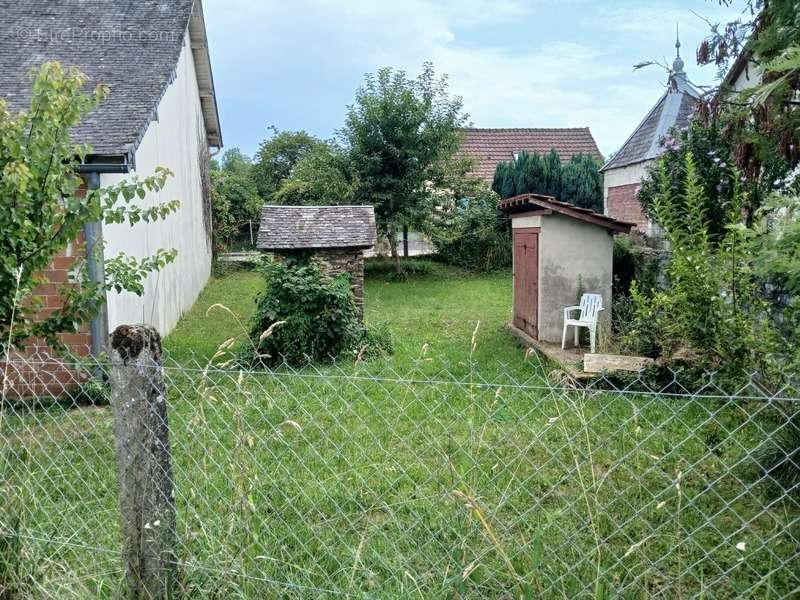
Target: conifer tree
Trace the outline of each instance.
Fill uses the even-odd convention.
[[[554,148],[543,158],[544,168],[543,189],[540,193],[560,198],[561,194],[561,163],[559,155]]]

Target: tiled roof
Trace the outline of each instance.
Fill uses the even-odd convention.
[[[523,212],[527,214],[538,211],[545,212],[554,212],[582,221],[597,225],[618,233],[629,233],[636,223],[618,220],[609,216],[564,202],[556,200],[554,197],[540,194],[523,194],[500,201],[497,205],[498,209],[511,214]]]
[[[76,66],[89,76],[91,89],[100,82],[110,87],[110,97],[83,120],[73,133],[75,141],[90,144],[95,154],[116,155],[134,151],[151,120],[156,117],[156,109],[167,87],[174,79],[178,58],[188,30],[194,3],[197,10],[202,10],[200,0],[0,0],[0,95],[13,111],[28,108],[31,88],[30,70],[49,60],[57,60],[66,66]],[[212,102],[211,107],[215,116],[216,106]]]
[[[472,173],[488,182],[492,181],[498,162],[513,160],[515,152],[524,150],[530,153],[544,154],[555,148],[563,162],[568,162],[574,154],[590,154],[599,160],[603,158],[593,137],[588,128],[467,128],[462,130],[465,138],[459,155],[475,158],[477,165]]]
[[[659,100],[625,143],[613,157],[604,167],[605,169],[623,166],[647,159],[653,142],[654,137],[659,125],[666,98],[666,93]]]
[[[272,250],[328,248],[370,248],[376,243],[376,227],[373,206],[287,206],[265,205],[262,210],[257,243],[257,248],[264,250]]]
[[[653,159],[663,152],[663,139],[671,129],[684,127],[688,125],[696,109],[699,95],[684,78],[677,80],[676,86],[671,88],[661,96],[654,106],[614,156],[602,167],[602,171],[618,168]]]

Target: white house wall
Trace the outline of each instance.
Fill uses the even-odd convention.
[[[128,323],[150,323],[164,335],[172,329],[184,311],[192,305],[209,278],[211,267],[211,251],[210,232],[204,208],[200,158],[206,149],[206,135],[189,41],[187,35],[176,68],[176,76],[159,104],[156,117],[149,125],[135,155],[135,174],[143,178],[154,173],[157,166],[167,167],[175,174],[160,192],[148,194],[140,205],[147,206],[176,199],[180,201],[179,210],[162,221],[146,224],[104,226],[105,254],[108,259],[122,252],[140,258],[154,254],[159,249],[177,249],[177,259],[161,271],[150,275],[145,282],[145,294],[139,298],[136,294],[108,292],[109,329]],[[103,175],[100,183],[104,186],[119,182],[128,175]]]
[[[738,92],[760,84],[761,80],[761,76],[760,67],[751,61],[748,61],[747,68],[743,69],[736,79],[731,84],[731,89],[736,92]]]

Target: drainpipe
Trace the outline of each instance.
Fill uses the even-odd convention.
[[[105,289],[104,255],[102,244],[102,221],[85,222],[83,227],[86,249],[88,278],[91,282],[99,285],[103,290],[101,305],[90,322],[90,349],[92,357],[99,358],[107,349],[107,343],[109,336],[108,313]],[[88,191],[100,189],[100,173],[127,173],[129,169],[128,162],[122,163],[94,163],[82,164],[77,167],[77,172],[86,176]]]
[[[108,315],[105,291],[104,255],[102,245],[102,223],[98,221],[85,222],[83,228],[85,240],[89,280],[103,288],[101,305],[91,320],[90,325],[91,341],[90,339],[92,357],[99,358],[106,350],[106,346],[109,334],[108,325]],[[100,173],[96,171],[88,172],[87,183],[88,190],[97,190],[100,186]]]

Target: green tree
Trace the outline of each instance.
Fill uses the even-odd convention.
[[[499,197],[504,198],[503,191],[503,185],[506,177],[506,173],[511,167],[510,163],[506,161],[502,161],[497,164],[492,183],[490,187]]]
[[[154,255],[138,259],[121,254],[107,259],[105,288],[89,280],[84,262],[79,261],[72,273],[73,285],[60,285],[58,291],[64,304],[41,319],[41,301],[32,293],[38,285],[50,283],[42,273],[54,255],[76,240],[86,222],[127,223],[149,222],[164,218],[177,209],[178,200],[157,204],[144,210],[136,204],[149,191],[161,191],[170,172],[158,167],[154,175],[143,179],[132,179],[110,187],[80,191],[83,182],[76,169],[90,151],[89,146],[74,144],[69,133],[87,114],[106,98],[109,89],[99,85],[91,95],[84,92],[88,79],[75,68],[65,69],[57,62],[47,62],[31,73],[33,87],[29,109],[13,115],[0,99],[0,228],[3,232],[0,245],[0,351],[9,344],[14,345],[32,336],[41,337],[55,347],[59,346],[57,334],[76,331],[80,323],[89,319],[100,309],[107,290],[143,292],[143,280],[151,272],[161,268],[174,259],[176,251],[160,249]]]
[[[358,180],[355,201],[374,204],[378,226],[386,233],[390,243],[397,273],[402,275],[402,268],[397,250],[398,231],[405,225],[413,225],[424,221],[430,210],[430,200],[436,189],[442,188],[446,179],[451,176],[455,155],[461,144],[460,128],[466,124],[461,98],[449,96],[447,77],[436,77],[432,64],[426,63],[417,79],[409,79],[405,72],[384,68],[375,75],[369,74],[356,93],[355,103],[349,107],[340,136],[347,150]]]
[[[234,147],[225,151],[220,162],[219,169],[227,173],[245,176],[252,176],[253,164],[252,159],[237,147]]]
[[[515,161],[500,161],[496,168],[491,188],[500,198],[505,199],[514,196],[516,192],[517,171]]]
[[[795,188],[779,194],[774,192],[758,212],[754,226],[750,233],[748,255],[752,257],[753,270],[762,289],[766,291],[775,325],[785,342],[781,350],[783,360],[790,368],[789,372],[794,373],[796,378],[800,372],[800,346],[792,341],[800,339],[800,192],[800,174],[796,174]]]
[[[591,155],[584,154],[577,154],[572,156],[571,161],[561,168],[561,194],[559,199],[579,207],[586,208],[599,212],[603,212],[603,177],[599,170],[600,166]]]
[[[728,138],[718,123],[705,124],[694,120],[685,130],[672,132],[665,140],[664,152],[648,169],[648,175],[643,181],[638,197],[645,214],[652,220],[660,225],[655,201],[662,194],[660,172],[667,170],[671,202],[676,203],[676,209],[680,210],[685,206],[686,196],[685,191],[687,156],[691,154],[703,192],[704,209],[712,241],[719,241],[724,237],[727,220],[727,211],[734,199],[734,194],[743,182],[732,158]],[[741,200],[746,208],[750,197],[749,188],[744,188]]]
[[[258,194],[254,173],[254,166],[250,158],[237,147],[226,151],[218,165],[211,173],[212,185],[211,203],[214,226],[214,246],[217,251],[223,250],[228,246],[228,242],[246,227],[252,231],[252,222],[258,220],[263,201]]]
[[[292,176],[283,181],[279,189],[273,196],[273,201],[278,204],[291,205],[324,205],[347,204],[353,202],[357,182],[347,154],[334,142],[323,142],[312,149],[296,163]]]
[[[542,189],[540,193],[558,198],[561,198],[561,171],[562,167],[560,157],[558,153],[555,149],[551,149],[543,158],[543,163],[544,167]]]
[[[256,155],[253,174],[258,193],[264,201],[269,202],[285,180],[291,177],[296,164],[310,151],[324,142],[304,131],[278,131],[276,127],[271,127],[272,136],[262,142]]]
[[[243,228],[258,220],[263,202],[256,190],[255,184],[252,178],[246,174],[230,173],[224,170],[212,171],[212,214],[214,221],[214,236],[216,249],[220,250],[226,248],[226,241],[237,235]]]
[[[771,372],[770,360],[774,350],[774,334],[767,320],[764,302],[759,298],[748,254],[745,231],[741,225],[742,187],[736,183],[730,204],[725,211],[724,239],[714,242],[709,232],[708,214],[704,188],[693,155],[687,152],[680,198],[676,198],[670,173],[663,162],[658,177],[658,189],[653,208],[670,244],[671,254],[666,273],[667,286],[649,297],[634,283],[632,294],[639,328],[634,327],[627,336],[633,339],[650,338],[657,353],[668,359],[681,355],[697,368],[719,371],[722,383],[738,384],[755,368],[766,374]],[[631,347],[642,346],[634,342]]]
[[[448,202],[440,201],[437,218],[431,220],[426,230],[439,254],[445,262],[462,268],[480,272],[511,266],[512,254],[510,223],[508,216],[497,209],[499,196],[492,191],[487,190],[484,181],[464,179],[461,187],[453,191],[453,195]]]
[[[747,223],[751,223],[754,215],[763,201],[771,192],[775,184],[800,162],[800,19],[800,4],[795,0],[745,0],[739,18],[726,24],[713,26],[711,33],[700,45],[697,54],[699,64],[717,64],[721,85],[715,92],[707,95],[700,104],[699,116],[703,124],[723,130],[732,160],[747,179],[745,183],[747,197],[744,209]],[[723,78],[733,61],[742,54],[746,55],[751,71],[755,65],[756,74],[761,77],[761,83],[737,92],[727,88]],[[727,5],[735,4],[732,0],[720,0]]]
[[[553,149],[544,156],[521,151],[515,160],[498,163],[491,188],[503,199],[522,194],[533,193],[551,195],[562,201],[597,211],[602,211],[602,196],[603,192],[602,175],[599,171],[599,166],[591,155],[578,154],[573,156],[569,163],[562,167],[558,153]]]

